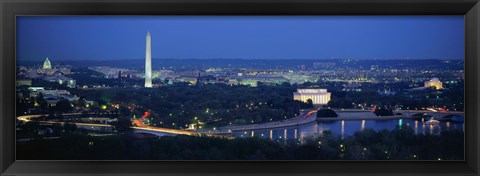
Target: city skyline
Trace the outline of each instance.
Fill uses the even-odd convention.
[[[411,16],[407,17],[389,16],[248,17],[104,17],[18,17],[15,107],[16,119],[16,155],[18,160],[436,160],[465,160],[465,63],[463,59],[463,16]]]
[[[174,58],[179,59],[207,59],[211,58],[248,59],[374,59],[382,60],[397,59],[463,59],[463,16],[411,16],[407,17],[393,16],[344,16],[290,17],[183,17],[172,16],[168,17],[17,17],[17,24],[18,33],[17,40],[17,59],[39,61],[47,57],[57,60],[118,60],[141,59],[144,48],[139,34],[144,35],[147,30],[157,34],[151,39],[157,41],[152,47],[153,53],[163,53],[152,59]],[[38,30],[28,30],[33,28]]]
[[[19,159],[70,159],[95,159],[126,160],[130,159],[165,160],[301,160],[305,159],[332,160],[462,160],[464,156],[464,96],[464,70],[459,61],[424,61],[420,60],[400,61],[381,60],[376,62],[364,61],[316,62],[309,65],[284,63],[293,67],[281,69],[275,65],[249,61],[243,68],[231,68],[232,61],[223,66],[198,68],[200,64],[186,63],[159,70],[152,70],[152,88],[145,88],[145,62],[142,62],[142,69],[132,69],[131,63],[125,67],[64,65],[45,59],[44,64],[39,63],[35,66],[24,66],[20,64],[17,76],[17,142]],[[268,66],[263,69],[254,69],[257,64]],[[147,32],[147,54],[149,44]]]

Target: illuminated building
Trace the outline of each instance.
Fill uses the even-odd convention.
[[[28,90],[32,92],[36,92],[45,90],[45,88],[43,87],[29,87]]]
[[[443,88],[443,85],[441,81],[437,78],[434,78],[429,81],[427,81],[424,83],[424,87],[428,88],[429,87],[434,87],[438,90]]]
[[[62,95],[70,95],[70,92],[66,90],[59,90],[55,89],[57,90],[39,90],[38,92],[42,93],[44,96],[49,95],[53,95],[57,96]]]
[[[37,97],[40,94],[42,94],[44,98],[57,99],[61,98],[66,99],[70,101],[78,101],[79,99],[80,98],[75,95],[73,95],[67,90],[52,90],[38,89],[37,87],[37,91],[30,94],[32,98],[33,97]]]
[[[61,85],[65,85],[70,88],[75,88],[76,86],[76,80],[75,80],[71,78],[66,77],[62,75],[57,75],[56,73],[56,75],[45,77],[43,80],[50,82],[54,82],[59,84]]]
[[[149,88],[152,87],[152,76],[151,59],[151,37],[149,32],[147,32],[146,39],[146,50],[145,67],[145,87]]]
[[[302,84],[306,82],[316,82],[316,79],[312,78],[312,76],[308,75],[293,73],[287,73],[289,74],[285,74],[282,76],[288,80],[290,84]]]
[[[241,75],[281,75],[287,71],[283,70],[269,70],[253,69],[246,69],[248,70],[243,70]]]
[[[48,56],[44,62],[43,67],[43,69],[52,69],[51,63],[49,59],[48,60]]]
[[[227,84],[230,85],[238,85],[238,80],[234,79],[229,79]]]
[[[331,97],[331,93],[326,91],[328,90],[326,89],[298,89],[296,90],[298,91],[293,93],[294,97],[294,101],[295,100],[306,102],[309,100],[307,99],[311,99],[314,105],[324,105],[328,103],[330,101]]]
[[[121,68],[117,68],[105,66],[100,66],[96,67],[87,67],[91,70],[95,70],[94,71],[102,73],[104,76],[104,78],[118,78],[118,76],[125,76],[129,74],[127,73],[131,73],[135,71],[133,71],[128,69]],[[141,75],[137,77],[142,77],[143,75],[143,73],[141,72],[138,73]],[[122,72],[121,73],[121,74],[118,73]]]
[[[193,76],[183,76],[178,78],[177,77],[177,81],[182,82],[187,82],[191,85],[196,85],[196,84],[198,80],[198,78]]]
[[[244,75],[238,80],[238,84],[243,85],[247,85],[252,87],[256,87],[258,82],[269,85],[278,85],[283,83],[288,82],[288,80],[282,76],[272,75],[254,75],[256,76],[248,75]]]
[[[56,69],[52,69],[52,65],[49,59],[50,58],[46,58],[43,64],[42,69],[38,69],[37,72],[37,73],[42,74],[48,75],[52,75],[57,71]]]
[[[52,75],[56,73],[56,72],[60,72],[64,74],[71,74],[71,66],[67,65],[63,65],[63,64],[58,65],[54,68],[52,65],[51,60],[50,62],[49,58],[46,58],[41,69],[37,69],[36,72],[39,74],[48,75]]]

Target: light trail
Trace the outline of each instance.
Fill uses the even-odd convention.
[[[231,139],[232,137],[222,136],[217,134],[213,134],[197,132],[182,130],[173,129],[148,126],[138,120],[133,120],[133,124],[135,125],[129,128],[140,130],[142,130],[156,132],[174,134],[186,135],[197,136],[203,136],[218,137]],[[74,124],[78,126],[100,127],[113,127],[112,125],[104,124],[83,123],[79,122],[71,122],[71,124]],[[45,114],[41,114],[37,115],[26,115],[17,117],[18,120],[26,122],[34,121],[34,120],[31,119],[37,118],[43,116],[45,116]],[[53,124],[59,124],[63,125],[68,122],[53,121],[49,121],[35,120],[36,121],[34,122]],[[82,113],[70,113],[72,114],[67,114],[70,115],[79,115]]]
[[[227,128],[229,132],[219,132],[215,134],[208,132],[200,132],[181,130],[166,128],[148,126],[138,120],[133,120],[134,126],[130,127],[133,129],[164,133],[172,134],[176,134],[196,136],[205,136],[226,138],[230,139],[234,137],[223,136],[218,134],[229,134],[233,131],[246,130],[250,130],[270,128],[276,128],[297,125],[310,122],[309,117],[314,114],[318,110],[312,110],[307,113],[301,116],[296,117],[290,120],[280,122],[271,122],[263,124],[248,125],[242,126],[238,126],[231,128]],[[18,116],[17,119],[21,121],[27,122],[34,121],[31,119],[36,118],[43,116],[46,116],[46,114],[41,114],[37,115],[30,115]],[[104,124],[80,123],[71,123],[80,126],[103,127],[112,127],[112,125]],[[412,112],[421,113],[428,112],[432,113],[432,111],[418,110],[400,110],[396,112],[405,112],[414,113]],[[457,111],[448,111],[446,112],[435,112],[433,113],[448,114],[462,114],[465,112]],[[63,124],[67,122],[47,121],[35,121],[37,122],[55,124]],[[67,114],[62,114],[66,116],[73,115],[80,115],[83,113],[71,113]],[[312,119],[315,120],[315,118]]]
[[[142,130],[157,132],[173,134],[189,135],[196,136],[201,136],[203,135],[212,137],[231,138],[233,137],[222,136],[217,134],[205,133],[190,131],[173,129],[169,128],[165,128],[148,126],[144,124],[139,120],[134,119],[133,122],[135,126],[131,127],[131,128],[135,129]]]

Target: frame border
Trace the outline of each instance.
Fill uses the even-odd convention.
[[[100,1],[87,0],[0,0],[0,31],[1,35],[0,52],[1,56],[0,65],[0,175],[161,175],[243,175],[247,174],[258,175],[434,175],[479,175],[480,141],[479,128],[480,86],[479,75],[480,62],[480,5],[479,0],[324,0],[217,0],[107,0]],[[15,18],[19,15],[465,15],[465,80],[465,112],[469,123],[465,125],[465,161],[343,161],[159,161],[15,161],[15,117],[15,96],[14,92],[15,78]]]

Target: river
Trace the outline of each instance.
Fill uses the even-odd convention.
[[[464,123],[460,122],[450,122],[442,121],[437,125],[427,125],[420,120],[409,119],[403,118],[405,119],[385,120],[347,120],[325,121],[316,121],[306,124],[282,128],[260,129],[262,130],[237,131],[233,132],[233,137],[256,137],[267,138],[276,140],[295,139],[303,140],[307,137],[314,137],[320,135],[325,130],[330,130],[335,135],[341,137],[351,136],[356,132],[369,128],[378,131],[385,129],[390,130],[390,131],[403,125],[409,126],[413,129],[415,134],[419,135],[420,134],[426,135],[427,134],[435,135],[439,134],[444,130],[464,130]]]

